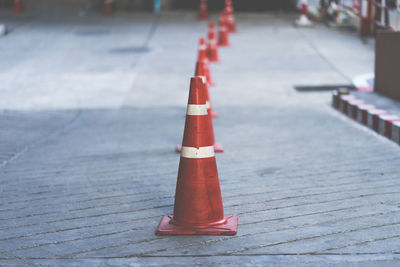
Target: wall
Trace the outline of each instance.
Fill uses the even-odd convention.
[[[400,32],[378,32],[376,38],[376,48],[375,71],[375,91],[379,93],[394,99],[400,101],[400,77],[399,73],[400,67],[400,55],[399,51],[400,43]]]

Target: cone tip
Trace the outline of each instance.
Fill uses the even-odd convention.
[[[205,38],[204,37],[200,37],[199,40],[199,45],[201,46],[205,45]]]

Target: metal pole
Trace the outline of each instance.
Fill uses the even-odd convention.
[[[381,0],[381,22],[382,26],[386,26],[385,20],[386,8],[386,0]]]

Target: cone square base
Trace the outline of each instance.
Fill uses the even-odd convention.
[[[221,47],[230,47],[230,44],[228,43],[229,44],[225,43],[225,44],[218,43],[218,46]]]
[[[220,63],[221,62],[220,59],[210,59],[209,57],[209,62],[216,63]]]
[[[223,153],[224,151],[223,145],[219,144],[214,144],[214,151],[217,153]],[[176,153],[180,153],[182,149],[182,145],[177,145],[176,149]]]
[[[156,231],[156,235],[234,235],[237,233],[238,217],[235,215],[231,215],[225,216],[227,223],[222,225],[207,227],[209,228],[191,228],[180,226],[175,225],[170,223],[170,222],[174,215],[169,215],[163,217],[159,226]]]
[[[211,111],[211,116],[214,118],[219,117],[219,114],[217,112]]]

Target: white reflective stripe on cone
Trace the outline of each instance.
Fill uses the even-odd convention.
[[[206,45],[204,44],[205,45],[200,45],[199,48],[199,50],[206,50]]]
[[[200,105],[188,104],[187,109],[187,115],[201,116],[202,115],[208,115],[207,109],[207,105],[206,104],[202,105]]]
[[[182,146],[181,155],[181,157],[188,158],[200,159],[201,158],[210,158],[215,156],[214,147],[214,146],[201,147],[199,148]]]

